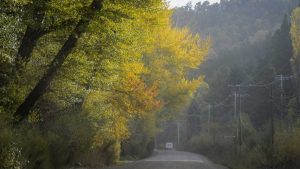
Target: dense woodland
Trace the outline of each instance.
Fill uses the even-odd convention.
[[[233,169],[300,169],[300,67],[300,0],[223,0],[219,3],[200,2],[193,6],[190,2],[184,7],[169,9],[167,2],[158,0],[1,0],[0,8],[0,169],[52,169],[76,166],[98,167],[115,164],[122,160],[133,160],[149,156],[154,148],[163,148],[166,142],[174,142],[177,149],[204,154],[216,162]]]
[[[176,9],[173,18],[173,26],[178,27],[189,27],[193,33],[198,33],[204,37],[210,37],[213,44],[209,56],[198,71],[192,71],[191,76],[204,75],[206,84],[199,88],[192,103],[180,120],[188,121],[182,130],[185,147],[191,151],[204,153],[219,162],[233,168],[266,169],[264,168],[295,169],[300,167],[300,153],[299,144],[300,140],[299,111],[299,22],[299,1],[276,0],[272,1],[264,0],[251,1],[243,0],[224,0],[219,4],[209,4],[209,2],[197,3],[194,7],[190,3],[183,7]]]
[[[202,77],[188,78],[187,72],[198,67],[208,54],[210,42],[190,33],[188,29],[172,29],[170,18],[172,13],[164,2],[160,0],[78,0],[74,1],[48,0],[5,0],[0,2],[0,68],[0,168],[9,169],[42,169],[59,168],[70,165],[81,165],[93,167],[114,164],[119,160],[121,153],[123,157],[140,158],[149,155],[153,149],[155,134],[160,130],[157,124],[175,117],[190,102],[194,92],[203,81]]]

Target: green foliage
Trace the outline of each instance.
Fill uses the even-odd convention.
[[[297,145],[299,141],[298,131],[299,123],[297,98],[299,85],[297,44],[299,39],[298,30],[298,7],[292,13],[291,20],[289,20],[289,6],[296,6],[296,1],[285,1],[277,0],[271,3],[267,0],[257,1],[223,1],[219,4],[198,3],[194,9],[187,6],[175,10],[174,19],[174,25],[180,26],[187,26],[195,33],[210,35],[213,41],[213,51],[210,57],[195,74],[203,74],[209,87],[204,92],[199,90],[187,113],[199,116],[200,119],[188,118],[188,137],[187,148],[207,155],[212,159],[231,168],[242,169],[257,169],[268,168],[289,169],[299,168],[299,151]],[[235,138],[237,136],[238,120],[234,119],[234,92],[245,94],[241,103],[241,128],[242,146],[239,148],[239,140]],[[212,105],[210,127],[210,135],[207,135],[208,123],[208,104]],[[275,75],[295,76],[292,78],[281,82]],[[272,145],[272,121],[273,117],[274,131],[274,145]],[[239,84],[246,86],[240,88],[227,87]],[[239,112],[239,100],[237,100],[237,112]],[[270,90],[272,86],[272,97],[270,97]]]
[[[299,127],[298,127],[292,132],[288,132],[290,133],[284,132],[280,132],[276,133],[275,140],[276,138],[275,151],[274,155],[275,157],[275,165],[282,168],[287,168],[296,169],[299,165],[300,149],[298,145],[298,144],[300,140],[300,136]]]
[[[21,136],[21,147],[23,148],[22,153],[26,160],[28,160],[28,165],[27,163],[26,167],[31,168],[38,168],[45,169],[51,167],[50,162],[49,149],[49,145],[48,140],[44,138],[45,137],[38,132],[40,131],[32,130],[25,130],[25,132],[24,136]]]
[[[234,0],[224,0],[219,3],[211,4],[208,2],[199,2],[194,7],[186,5],[186,6],[176,9],[173,17],[174,25],[178,27],[184,27],[186,26],[190,28],[192,32],[199,33],[204,36],[211,36],[214,44],[214,51],[218,54],[224,50],[232,49],[243,46],[249,42],[252,44],[264,40],[269,34],[274,32],[279,27],[284,15],[288,13],[291,7],[298,5],[298,0],[292,0],[288,1],[280,0],[273,0],[272,2],[267,0],[254,1]]]
[[[194,136],[189,140],[188,144],[191,148],[193,151],[198,152],[204,152],[202,153],[206,152],[206,153],[208,152],[210,147],[213,146],[213,141],[211,137],[207,135],[203,134],[203,135]]]
[[[190,100],[198,86],[202,83],[202,78],[189,79],[187,73],[201,64],[208,51],[208,42],[204,41],[197,36],[192,35],[187,29],[179,30],[171,28],[170,19],[171,11],[167,9],[164,1],[158,0],[103,1],[103,8],[95,13],[94,17],[84,18],[89,11],[92,0],[87,1],[81,0],[71,1],[49,0],[6,0],[0,3],[1,12],[0,17],[0,104],[0,168],[33,168],[46,169],[57,168],[78,163],[94,167],[116,163],[120,157],[121,145],[128,140],[130,149],[129,154],[133,154],[139,157],[144,157],[150,154],[154,147],[153,139],[158,130],[156,124],[162,121],[161,117],[163,110],[168,110],[168,116],[176,116]],[[12,116],[16,110],[41,79],[47,71],[58,52],[80,20],[91,20],[82,36],[77,37],[78,41],[66,57],[61,68],[57,70],[45,91],[41,91],[41,96],[31,109],[29,116],[20,124],[12,126],[16,119]],[[159,74],[168,80],[165,85]],[[154,53],[164,48],[165,52]],[[173,40],[176,45],[169,45]],[[159,63],[161,57],[165,58]],[[161,41],[161,45],[156,44]]]
[[[24,159],[22,157],[21,153],[21,149],[17,143],[15,142],[13,133],[10,129],[6,128],[1,128],[0,131],[1,131],[0,140],[0,158],[1,168],[8,169],[19,169],[24,168],[25,163],[26,164]]]
[[[131,132],[131,135],[129,139],[123,141],[122,144],[122,155],[126,158],[135,158],[133,159],[139,158],[143,158],[149,156],[152,152],[154,148],[154,138],[158,131],[157,127],[156,126],[156,119],[155,114],[149,114],[148,116],[142,119],[138,119],[134,120],[129,123],[129,128]]]
[[[108,148],[106,152],[108,156],[106,158],[106,163],[107,165],[112,164],[116,164],[116,163],[120,158],[120,152],[121,146],[119,142],[120,141],[114,141]]]

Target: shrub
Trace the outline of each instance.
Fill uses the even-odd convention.
[[[8,128],[4,128],[0,129],[0,168],[7,169],[19,169],[24,168],[25,162],[26,162],[22,157],[21,151],[21,147],[15,142],[13,132]]]
[[[295,169],[300,167],[300,149],[299,145],[300,139],[300,128],[295,128],[292,132],[286,133],[288,132],[280,132],[276,133],[275,138],[275,148],[274,157],[275,165],[281,168],[284,168]]]
[[[22,129],[17,132],[21,133],[19,137],[20,137],[20,143],[22,147],[22,156],[29,162],[26,164],[26,168],[33,169],[47,169],[52,168],[51,161],[51,159],[49,151],[49,145],[48,138],[42,135],[39,130],[35,129]]]

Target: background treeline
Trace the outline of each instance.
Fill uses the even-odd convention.
[[[213,48],[208,59],[204,62],[199,71],[192,71],[191,76],[203,74],[207,84],[199,88],[194,100],[182,118],[187,121],[182,133],[186,149],[206,154],[221,163],[225,164],[231,168],[259,169],[268,168],[293,169],[299,168],[300,154],[299,144],[300,140],[299,111],[299,27],[299,8],[296,8],[300,1],[294,0],[250,0],[223,0],[220,4],[198,3],[194,6],[188,3],[185,7],[177,8],[173,16],[173,25],[177,27],[189,27],[193,33],[199,33],[204,36],[210,36],[213,43]]]
[[[0,5],[0,160],[0,168],[8,169],[15,168],[30,168],[39,169],[60,168],[67,165],[84,165],[95,166],[112,164],[119,160],[121,152],[126,157],[138,158],[146,156],[153,150],[155,134],[160,130],[157,125],[176,116],[190,101],[195,91],[203,82],[202,77],[187,78],[187,72],[198,67],[207,55],[209,47],[209,41],[200,39],[199,35],[193,35],[186,29],[172,29],[170,20],[171,12],[167,7],[164,1],[158,0],[78,0],[74,1],[64,0],[1,0]]]

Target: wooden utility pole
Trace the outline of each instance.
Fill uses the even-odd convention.
[[[236,120],[237,116],[237,93],[235,90],[234,95],[234,120]]]
[[[242,97],[240,93],[239,96],[239,108],[238,123],[238,132],[239,130],[238,134],[239,132],[238,136],[239,148],[239,152],[241,155],[242,147],[242,128],[241,121],[242,105]]]
[[[215,119],[214,112],[215,105],[212,105],[212,107],[210,111],[213,124],[214,124]],[[216,141],[216,132],[215,127],[214,125],[212,129],[213,142],[215,145]]]
[[[177,143],[178,147],[180,143],[180,123],[181,122],[177,121]]]
[[[249,96],[246,94],[241,94],[241,87],[251,87],[248,85],[243,85],[240,84],[236,85],[230,85],[228,86],[237,88],[237,92],[235,89],[234,96],[234,119],[236,126],[236,140],[238,148],[239,154],[241,154],[242,150],[242,145],[243,141],[242,134],[242,97]],[[237,113],[237,101],[239,104],[239,110]]]
[[[210,129],[211,115],[211,105],[209,105],[208,108],[208,131],[207,129],[208,133],[208,137],[210,134]]]
[[[285,110],[284,105],[285,105],[284,100],[284,81],[292,80],[295,77],[292,75],[277,75],[275,78],[275,79],[280,81],[280,102],[282,109],[280,113],[280,118],[283,119],[284,117]]]
[[[274,160],[273,162],[274,158],[273,159],[274,155],[273,157],[274,149],[274,119],[273,104],[273,86],[271,83],[270,88],[270,103],[271,107],[270,114],[271,127],[270,125],[271,129],[270,133],[271,135],[271,166],[273,169],[274,164],[273,166]]]

